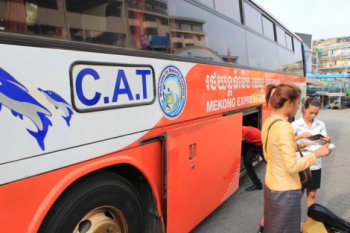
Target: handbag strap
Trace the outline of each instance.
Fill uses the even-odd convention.
[[[267,136],[265,142],[265,152],[267,152],[267,144],[268,140],[269,132],[273,124],[274,124],[279,121],[283,121],[281,119],[277,119],[273,121],[269,126],[267,130]],[[302,153],[298,144],[296,143],[298,151],[299,151],[300,155],[300,157],[303,157],[303,153]]]
[[[267,152],[267,144],[268,140],[269,132],[271,128],[276,122],[281,121],[283,120],[281,119],[275,119],[269,126],[267,130],[267,134],[265,142],[265,152]]]
[[[301,151],[297,143],[296,143],[298,151],[299,151],[300,155],[300,157],[303,157],[303,153]]]

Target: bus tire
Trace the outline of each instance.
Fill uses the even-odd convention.
[[[143,214],[141,205],[139,195],[132,185],[124,178],[113,173],[103,172],[86,178],[75,184],[59,198],[45,219],[39,231],[40,233],[89,232],[119,232],[138,233],[143,232]]]

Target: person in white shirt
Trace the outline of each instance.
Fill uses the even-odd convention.
[[[321,102],[316,98],[309,97],[305,102],[302,109],[302,117],[292,123],[298,145],[302,148],[304,154],[310,153],[320,144],[330,143],[330,139],[327,134],[325,124],[321,121],[316,118],[321,108]],[[315,203],[316,197],[316,190],[320,188],[321,178],[321,169],[322,167],[321,158],[318,158],[316,164],[310,167],[312,179],[303,185],[303,194],[306,188],[307,198],[307,205],[308,207]],[[320,134],[324,136],[320,140],[316,141],[312,141],[306,138],[316,134]]]

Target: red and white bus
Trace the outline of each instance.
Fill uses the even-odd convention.
[[[0,0],[0,207],[0,232],[41,233],[86,232],[151,232],[186,233],[192,229],[237,190],[239,185],[241,152],[241,125],[261,126],[263,119],[269,114],[264,107],[265,87],[271,83],[289,82],[305,86],[303,54],[303,46],[300,39],[260,7],[248,0],[91,0],[87,1],[67,0]]]

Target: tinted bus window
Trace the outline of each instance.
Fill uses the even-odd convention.
[[[182,56],[211,61],[226,62],[242,65],[248,65],[246,50],[246,38],[244,28],[228,21],[216,15],[185,1],[179,0],[169,0],[168,3],[169,8],[168,10],[170,17],[171,24],[170,24],[172,33],[182,33],[187,32],[192,34],[194,38],[190,39],[180,38],[172,36],[173,49],[173,53],[179,56]],[[174,25],[182,25],[184,24],[191,24],[192,31],[184,31],[181,29],[176,29]]]
[[[277,42],[283,46],[286,46],[286,39],[284,30],[278,26],[276,26],[276,32],[277,38]]]
[[[302,76],[304,75],[303,66],[302,53],[301,44],[300,42],[295,40],[295,53],[292,51],[285,48],[279,47],[278,50],[280,64],[279,71],[297,75]]]
[[[294,74],[302,76],[304,75],[303,54],[302,45],[301,47],[301,42],[295,39],[294,40],[294,52],[295,62],[297,65],[297,67],[294,73]]]
[[[214,8],[214,0],[196,0],[199,2],[204,4],[205,5],[211,7],[209,8]]]
[[[249,66],[264,69],[275,71],[278,70],[279,65],[278,62],[278,53],[276,44],[252,32],[247,31],[247,44],[248,52]]]
[[[70,36],[72,40],[94,43],[118,46],[126,46],[126,27],[125,12],[123,12],[123,2],[121,1],[102,2],[98,0],[86,1],[81,2],[78,4],[74,1],[66,0],[67,13],[66,11],[67,22],[70,28],[69,29]]]
[[[251,6],[248,3],[244,2],[244,12],[245,24],[252,29],[262,34],[263,33],[262,28],[262,17],[260,12],[259,12]]]
[[[281,71],[296,74],[303,74],[302,65],[301,44],[297,41],[293,41],[293,37],[285,32],[281,27],[276,26],[277,42],[290,50],[281,47],[277,48],[276,44],[271,42],[274,38],[274,23],[244,1],[245,18],[247,27],[259,32],[265,36],[260,36],[218,14],[214,14],[205,6],[213,6],[216,10],[229,17],[239,20],[239,0],[226,1],[196,0],[204,4],[200,7],[192,1],[174,0],[164,0],[150,1],[140,0],[118,1],[107,1],[92,0],[79,3],[69,0],[29,0],[25,2],[9,0],[0,0],[0,27],[1,31],[52,37],[99,44],[169,53],[176,55],[204,61],[212,61],[232,63],[237,65],[248,66],[275,71]]]
[[[302,51],[303,53],[301,43],[299,40],[294,39],[294,47],[295,55],[297,59],[302,59]]]
[[[237,20],[235,21],[241,22],[240,14],[239,1],[237,0],[221,1],[223,0],[216,0],[215,3],[215,9],[219,12],[231,18]]]
[[[287,34],[286,35],[286,45],[288,49],[293,50],[293,40],[291,36]]]
[[[274,30],[274,26],[273,22],[268,19],[267,18],[263,16],[262,18],[263,26],[263,34],[267,37],[272,40],[275,40]]]
[[[0,23],[3,25],[0,25],[0,30],[8,32],[37,35],[59,38],[66,38],[67,36],[63,14],[63,9],[57,4],[56,0],[36,0],[20,1],[4,0],[0,0]]]
[[[279,58],[280,64],[279,71],[284,72],[289,72],[291,70],[294,59],[293,58],[290,51],[284,48],[280,47],[278,49],[279,54]]]
[[[186,29],[186,25],[179,25],[181,24],[174,25],[175,30],[174,33],[170,32],[170,28],[166,1],[153,1],[135,0],[127,1],[129,20],[128,18],[128,22],[130,33],[130,47],[139,49],[170,53],[170,36],[179,37],[181,35],[176,34],[176,30],[185,31],[191,31],[191,24]]]

